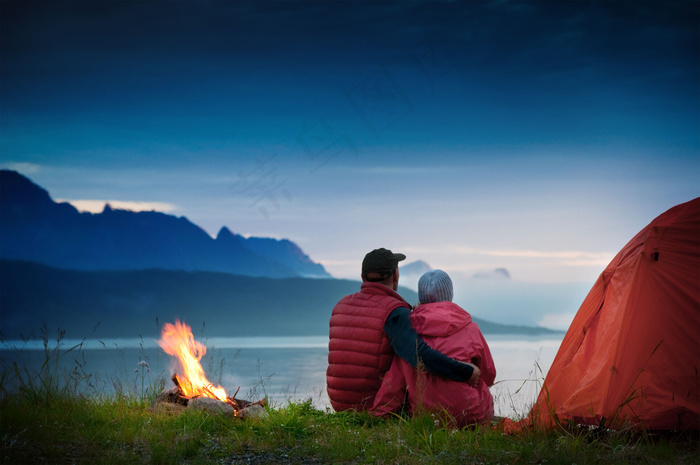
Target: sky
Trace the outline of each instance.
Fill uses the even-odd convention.
[[[335,277],[358,279],[363,255],[376,247],[389,248],[465,279],[479,272],[506,267],[514,282],[526,285],[581,283],[588,289],[611,259],[639,230],[668,208],[700,196],[700,2],[524,2],[413,2],[27,1],[0,1],[0,167],[19,171],[50,192],[53,200],[70,201],[81,209],[100,212],[106,201],[119,208],[155,210],[186,217],[214,237],[222,226],[242,235],[291,239]]]

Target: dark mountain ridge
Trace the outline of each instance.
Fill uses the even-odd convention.
[[[292,241],[264,238],[248,238],[232,233],[224,226],[215,240],[204,231],[184,217],[177,217],[159,212],[135,212],[124,210],[113,210],[108,204],[100,214],[82,213],[69,204],[53,202],[48,192],[17,172],[0,169],[0,258],[31,261],[61,268],[77,270],[130,270],[156,268],[191,271],[215,271],[245,275],[277,278],[290,277],[330,277],[321,264],[315,263]]]
[[[32,335],[37,338],[43,323],[49,331],[65,330],[68,338],[158,336],[157,320],[161,324],[178,318],[194,327],[205,322],[209,336],[255,336],[328,335],[328,324],[333,307],[343,296],[359,291],[361,282],[352,280],[291,278],[276,279],[236,275],[216,272],[194,272],[154,269],[130,271],[82,271],[58,269],[31,262],[0,260],[0,338],[18,339]],[[505,325],[473,318],[485,334],[516,334],[539,335],[560,333],[542,328]],[[418,301],[416,292],[400,287],[399,292],[410,304]]]

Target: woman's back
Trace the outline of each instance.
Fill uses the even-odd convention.
[[[437,302],[419,305],[414,311],[411,317],[412,325],[431,347],[461,361],[472,363],[481,369],[481,377],[476,387],[414,370],[409,367],[401,367],[407,382],[409,401],[415,413],[424,410],[446,410],[462,426],[468,424],[489,422],[493,415],[493,399],[488,388],[493,384],[496,374],[496,369],[487,344],[478,326],[464,309],[451,302]]]
[[[487,344],[480,330],[465,310],[452,302],[453,292],[451,279],[443,270],[431,270],[423,275],[419,281],[419,298],[422,303],[411,313],[411,324],[418,334],[433,348],[457,360],[475,365],[482,371],[476,386],[436,376],[412,367],[403,359],[395,357],[389,370],[383,379],[373,407],[376,414],[383,415],[395,411],[402,407],[407,393],[412,413],[434,412],[440,414],[446,413],[459,427],[477,423],[489,423],[493,415],[493,399],[489,390],[495,379],[496,369]]]

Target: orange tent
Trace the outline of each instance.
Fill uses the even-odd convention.
[[[558,420],[617,428],[627,425],[650,429],[700,429],[700,197],[686,203],[673,207],[655,219],[632,239],[617,255],[602,273],[583,302],[564,338],[533,408],[523,423],[551,427]]]

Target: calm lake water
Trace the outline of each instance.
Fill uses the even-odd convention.
[[[208,348],[201,362],[210,381],[225,388],[228,394],[242,399],[257,400],[267,395],[273,406],[283,406],[289,401],[311,399],[315,406],[322,409],[329,407],[325,386],[328,341],[327,336],[301,337],[249,337],[196,339]],[[49,352],[58,362],[62,376],[71,376],[80,380],[80,389],[87,394],[112,394],[119,391],[135,395],[148,395],[158,380],[164,380],[167,388],[172,387],[171,374],[180,371],[172,357],[164,353],[154,339],[128,339],[78,340],[61,340],[60,351],[55,351],[56,341],[49,341]],[[563,337],[536,338],[519,335],[486,335],[497,369],[496,383],[491,389],[496,405],[496,415],[516,417],[525,415],[537,396],[543,380],[555,356]],[[5,341],[0,344],[0,367],[5,376],[4,387],[11,388],[17,383],[16,367],[31,368],[38,371],[47,357],[42,341]]]

